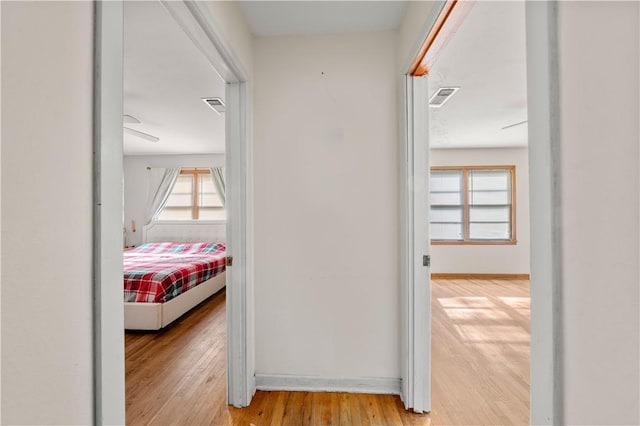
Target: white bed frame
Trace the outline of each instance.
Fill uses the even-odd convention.
[[[164,303],[146,303],[124,302],[124,308],[125,330],[158,330],[163,328],[203,301],[226,286],[226,273],[224,272],[200,284],[186,292]],[[158,242],[162,241],[185,242],[217,241],[226,242],[226,221],[205,221],[179,222],[168,221],[164,222],[153,222],[143,228],[143,242]]]

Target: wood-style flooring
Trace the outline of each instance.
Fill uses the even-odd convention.
[[[529,280],[514,281],[508,280],[432,280],[432,405],[431,420],[434,425],[529,425],[530,310]]]
[[[125,342],[126,364],[126,406],[127,424],[180,425],[363,425],[524,425],[529,423],[529,281],[485,280],[434,280],[432,288],[432,412],[428,414],[406,413],[398,396],[336,393],[284,392],[257,392],[249,408],[237,409],[226,405],[225,294],[224,290],[163,331],[155,333],[126,333]]]

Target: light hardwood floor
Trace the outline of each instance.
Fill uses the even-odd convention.
[[[525,280],[434,280],[432,287],[432,405],[431,417],[433,424],[462,425],[478,424],[491,425],[529,425],[529,369],[530,335],[529,282]]]
[[[225,295],[224,290],[162,332],[154,333],[127,333],[125,340],[126,362],[126,406],[127,424],[222,425],[354,425],[367,424],[392,425],[396,424],[415,425],[528,425],[529,375],[529,281],[483,280],[434,280],[432,294],[433,317],[432,332],[432,411],[429,415],[406,412],[397,396],[335,393],[283,392],[257,392],[250,407],[238,409],[226,405]]]

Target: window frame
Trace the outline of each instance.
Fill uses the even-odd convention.
[[[462,172],[462,193],[463,201],[462,208],[463,240],[452,240],[430,239],[432,245],[517,245],[516,230],[516,165],[475,165],[473,166],[432,166],[430,169],[430,178],[432,171],[440,171],[453,170]],[[469,199],[468,186],[469,172],[474,170],[508,170],[510,174],[510,199],[511,203],[510,220],[511,238],[507,240],[491,240],[469,239],[470,230],[469,211]],[[429,220],[430,225],[432,220]]]
[[[218,222],[222,220],[216,219],[199,219],[199,201],[200,189],[199,185],[200,175],[212,175],[210,168],[195,168],[181,168],[179,174],[182,175],[188,175],[193,176],[192,184],[191,203],[191,219],[156,219],[156,221],[165,223],[169,222],[182,223],[192,221],[205,222],[209,221]]]

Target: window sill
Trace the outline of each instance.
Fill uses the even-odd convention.
[[[456,241],[432,240],[430,245],[517,245],[517,240],[506,240],[508,241],[500,240],[478,240]]]

